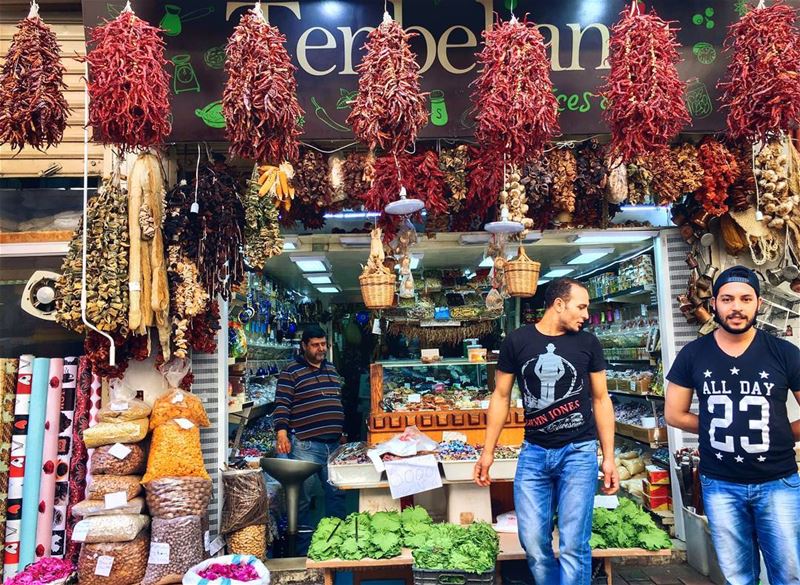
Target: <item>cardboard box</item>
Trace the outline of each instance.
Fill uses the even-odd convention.
[[[653,485],[670,485],[670,472],[654,465],[648,465],[646,468],[648,482]]]
[[[643,494],[644,506],[645,508],[652,511],[667,511],[672,510],[672,501],[671,497],[667,496],[656,497],[650,496],[646,493]]]
[[[670,485],[655,485],[651,484],[648,480],[643,480],[643,493],[653,498],[671,497],[671,490]]]

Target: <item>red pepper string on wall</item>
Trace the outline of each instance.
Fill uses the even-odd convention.
[[[298,122],[304,113],[298,101],[294,66],[285,47],[286,38],[277,28],[266,22],[258,1],[254,8],[245,14],[229,39],[226,49],[225,71],[228,77],[224,90],[222,104],[226,125],[226,136],[230,143],[230,154],[264,164],[279,164],[284,161],[296,162],[299,155],[299,138],[301,131]]]
[[[85,58],[90,68],[88,87],[90,97],[89,112],[89,124],[93,130],[93,140],[100,143],[118,145],[124,151],[146,148],[163,143],[171,131],[169,95],[169,77],[164,67],[167,62],[164,56],[165,46],[160,30],[135,16],[128,3],[116,19],[91,29],[90,51]]]
[[[770,7],[764,7],[762,2],[738,21],[731,25],[725,43],[725,50],[731,57],[727,70],[726,80],[717,85],[722,93],[721,102],[728,109],[727,124],[728,134],[733,138],[746,138],[752,141],[766,140],[772,135],[797,127],[800,122],[800,30],[796,25],[797,11],[780,0],[776,0]]]
[[[710,137],[705,137],[698,150],[698,159],[704,171],[702,187],[695,194],[696,200],[701,203],[705,211],[715,216],[720,216],[727,212],[729,208],[727,203],[729,196],[728,190],[737,180],[741,170],[733,153],[720,142]]]
[[[520,21],[513,17],[508,22],[498,22],[490,30],[484,31],[484,47],[476,58],[483,68],[474,82],[475,89],[471,97],[477,110],[476,138],[483,147],[497,150],[508,156],[508,164],[519,166],[542,155],[545,144],[560,132],[558,121],[558,104],[550,77],[550,64],[541,34],[534,23],[524,19]]]
[[[22,149],[26,144],[39,150],[60,144],[63,136],[70,110],[63,92],[66,87],[63,78],[65,68],[61,63],[59,46],[55,34],[38,15],[38,4],[33,2],[28,17],[19,22],[0,73],[0,144],[9,144],[12,149]]]
[[[388,13],[384,13],[382,24],[369,33],[368,40],[364,47],[366,54],[357,68],[359,74],[358,93],[347,121],[352,127],[356,138],[371,149],[379,147],[385,151],[397,154],[401,153],[415,142],[418,132],[427,122],[426,95],[420,91],[419,66],[408,42],[415,34],[405,32],[400,25],[390,17]]]
[[[652,12],[641,14],[637,0],[633,0],[630,9],[626,8],[612,29],[609,50],[609,61],[611,68],[601,93],[608,101],[608,107],[602,114],[611,131],[611,156],[621,156],[627,163],[637,156],[665,150],[671,141],[691,120],[683,96],[687,84],[680,79],[676,66],[681,61],[675,28]]]

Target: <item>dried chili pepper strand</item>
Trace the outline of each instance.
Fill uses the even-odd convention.
[[[470,159],[468,166],[468,199],[464,207],[477,217],[482,218],[486,215],[490,208],[496,204],[504,183],[504,166],[503,155],[499,151],[487,148],[470,147],[469,155]]]
[[[776,0],[768,7],[756,7],[730,26],[724,45],[731,58],[728,65],[726,79],[716,86],[721,90],[722,107],[728,109],[727,132],[733,138],[746,138],[752,141],[763,141],[780,132],[795,128],[800,124],[800,30],[797,25],[797,14],[795,8],[785,4],[783,0]]]
[[[298,122],[304,113],[297,100],[296,70],[285,47],[286,38],[277,28],[267,23],[258,5],[243,16],[227,43],[225,70],[228,76],[223,94],[222,103],[231,155],[253,160],[259,163],[278,164],[286,160],[293,162],[299,157],[299,138],[301,131]]]
[[[509,163],[519,166],[541,155],[546,143],[559,133],[558,118],[558,104],[550,77],[550,64],[541,34],[532,21],[512,19],[506,22],[498,22],[490,30],[484,31],[484,47],[476,58],[483,68],[474,82],[475,88],[472,99],[477,111],[476,137],[479,143],[488,148],[493,148],[507,155]]]
[[[676,66],[681,61],[676,38],[676,29],[653,13],[641,14],[637,1],[633,0],[631,9],[625,8],[612,29],[609,47],[609,61],[611,68],[601,93],[608,101],[608,107],[602,115],[612,132],[610,151],[613,157],[621,156],[626,163],[637,156],[665,150],[671,141],[691,120],[683,97],[686,85],[680,78]]]
[[[0,144],[9,144],[11,148],[22,150],[26,144],[39,150],[59,144],[62,140],[70,110],[63,92],[66,88],[63,78],[65,70],[60,58],[60,50],[55,34],[38,15],[38,8],[34,5],[29,16],[19,22],[0,72]]]
[[[124,9],[115,20],[91,29],[90,49],[85,58],[90,68],[88,87],[90,97],[89,112],[89,124],[93,130],[93,140],[100,143],[117,145],[124,151],[146,148],[163,143],[171,131],[169,95],[169,77],[164,67],[168,62],[164,56],[165,44],[159,29],[138,18],[128,9]]]
[[[708,137],[703,140],[699,148],[699,161],[704,170],[703,185],[695,195],[695,199],[700,203],[706,211],[716,216],[720,216],[728,211],[727,200],[729,196],[728,190],[738,177],[740,170],[735,157],[722,143],[712,138]]]

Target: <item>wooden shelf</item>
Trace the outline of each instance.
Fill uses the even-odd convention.
[[[638,393],[621,390],[609,389],[609,393],[635,397],[642,398],[653,398],[663,400],[666,398],[664,396],[648,393]]]
[[[655,290],[655,285],[645,285],[628,289],[614,293],[595,298],[590,300],[590,304],[594,305],[599,304],[617,302],[615,303],[650,304],[649,300],[650,296]],[[646,302],[641,302],[643,300]]]
[[[651,445],[651,447],[656,448],[667,444],[667,427],[647,428],[620,422],[616,422],[616,434],[643,443]]]

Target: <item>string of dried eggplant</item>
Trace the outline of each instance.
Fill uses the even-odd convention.
[[[556,148],[548,153],[547,157],[549,168],[553,181],[551,192],[553,205],[557,210],[572,214],[575,210],[575,201],[576,197],[575,186],[575,181],[577,177],[577,161],[573,151],[565,148]]]
[[[534,226],[540,229],[547,229],[551,224],[556,214],[556,208],[552,205],[551,192],[553,181],[553,177],[545,160],[539,159],[530,162],[523,167],[521,182],[526,188],[528,203],[528,216],[533,220]]]
[[[447,190],[447,196],[450,212],[456,214],[462,211],[468,196],[467,177],[467,170],[469,162],[469,151],[467,145],[463,144],[455,147],[442,149],[439,158],[439,164],[440,168],[444,174],[444,179]]]
[[[255,269],[262,270],[267,259],[281,254],[283,250],[283,239],[280,234],[278,212],[270,195],[263,196],[259,194],[260,187],[258,166],[256,165],[249,181],[244,203],[245,209],[245,254],[249,265]]]
[[[612,210],[605,199],[605,193],[608,182],[608,170],[605,164],[606,153],[604,148],[593,139],[577,148],[576,153],[576,177],[575,186],[576,194],[575,211],[572,224],[579,228],[602,227],[607,220],[606,216],[610,213],[615,213],[616,209]]]

